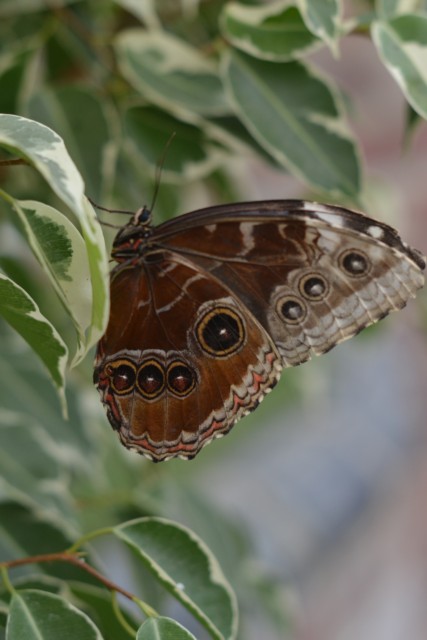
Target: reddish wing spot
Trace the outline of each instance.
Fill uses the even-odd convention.
[[[186,396],[194,388],[196,380],[194,372],[189,367],[184,364],[178,363],[173,363],[169,369],[167,378],[169,387],[172,392],[179,396]]]
[[[133,388],[135,381],[135,371],[130,365],[121,364],[110,373],[113,387],[118,392],[124,392]]]
[[[149,399],[153,399],[162,393],[165,383],[164,374],[162,366],[155,360],[151,360],[144,363],[140,368],[138,374],[138,388],[143,396]]]

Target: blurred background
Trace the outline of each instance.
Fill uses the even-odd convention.
[[[427,352],[425,322],[417,304],[411,304],[399,315],[392,314],[386,321],[297,370],[285,371],[276,392],[263,403],[256,413],[237,425],[230,438],[218,442],[208,469],[201,457],[193,462],[203,467],[197,480],[213,501],[232,514],[238,514],[252,530],[259,558],[291,589],[290,597],[294,606],[295,628],[292,636],[299,640],[355,640],[364,636],[380,640],[423,640],[427,633],[427,518],[424,506],[427,483]],[[351,98],[353,110],[351,124],[361,145],[368,185],[379,208],[372,214],[398,227],[407,242],[427,252],[427,185],[424,177],[427,159],[427,126],[419,127],[409,148],[402,151],[405,104],[398,87],[379,61],[371,43],[362,36],[342,41],[339,60],[333,60],[327,52],[312,59],[330,74]],[[300,182],[255,168],[246,184],[248,198],[301,197]],[[265,629],[258,629],[251,637],[270,637]],[[280,407],[280,395],[287,397],[286,407]]]
[[[88,459],[71,462],[55,498],[64,519],[79,531],[144,514],[157,513],[191,526],[214,551],[239,598],[243,640],[354,640],[364,637],[380,640],[424,640],[427,636],[427,516],[424,506],[427,489],[427,357],[425,292],[420,292],[421,299],[329,353],[285,374],[273,393],[226,437],[211,444],[192,462],[175,461],[156,466],[122,449],[108,424],[90,380],[91,358],[70,375],[71,422],[62,424],[56,402],[40,367],[32,361],[24,344],[2,328],[4,346],[0,360],[2,417],[22,410],[22,396],[16,388],[30,389],[37,371],[38,405],[30,414],[57,442],[62,439]],[[333,79],[348,104],[349,126],[360,147],[365,183],[365,199],[373,208],[365,213],[395,226],[407,242],[427,254],[427,126],[420,122],[407,140],[407,103],[368,37],[354,34],[339,41],[339,58],[325,48],[307,55],[305,60]],[[184,187],[165,178],[160,187],[158,215],[188,211],[226,199],[227,193],[239,200],[314,197],[329,198],[286,172],[247,153],[235,153],[209,182],[189,178]],[[98,188],[102,204],[136,208],[152,197],[153,177],[143,165],[140,175],[127,176],[139,183],[128,190],[124,181],[109,194]],[[7,211],[1,211],[0,247],[3,267],[18,257],[31,271],[32,259]],[[51,47],[62,45],[51,59],[52,87],[73,85],[76,78],[90,86],[91,80],[81,75],[81,62],[70,64],[70,51],[60,37]],[[117,581],[134,584],[127,561],[101,546],[96,550]],[[0,178],[19,197],[46,197],[33,178],[12,177],[5,172]],[[66,334],[66,320],[43,288],[43,278],[33,274],[29,285]],[[25,115],[44,121],[66,138],[67,125],[62,131],[44,102],[35,100]],[[17,67],[0,76],[0,88],[28,88]],[[164,606],[192,629],[193,622],[170,600]],[[33,19],[47,30],[50,16],[35,12]],[[69,151],[84,174],[87,157],[79,164],[78,150]],[[123,12],[117,22],[133,26],[133,19]],[[351,4],[370,9],[371,3],[347,3],[346,11]],[[10,52],[3,49],[0,60],[5,61]],[[78,29],[69,29],[79,41]],[[174,142],[167,154],[174,156]]]

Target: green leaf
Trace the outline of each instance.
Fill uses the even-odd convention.
[[[40,293],[40,287],[38,275],[35,269],[28,269],[28,265],[23,261],[19,251],[14,251],[13,255],[0,255],[0,271],[2,272],[24,289],[33,298],[37,297]],[[0,394],[1,392],[1,385],[0,387]]]
[[[0,58],[0,113],[13,113],[19,110],[19,103],[21,94],[25,85],[25,81],[29,66],[31,62],[31,53],[27,51],[11,54],[3,44],[3,53]]]
[[[57,88],[42,88],[32,95],[26,109],[26,114],[33,119],[44,124],[59,133],[63,139],[68,151],[84,177],[87,193],[96,201],[102,197],[103,189],[103,176],[105,165],[107,144],[111,139],[112,135],[106,101],[93,91],[83,87],[73,85]]]
[[[38,555],[61,552],[70,547],[72,542],[76,535],[75,521],[70,526],[61,514],[53,514],[52,509],[48,509],[27,506],[17,501],[7,500],[0,495],[0,557],[4,560],[11,560]],[[12,577],[19,580],[23,576],[34,575],[37,567],[37,576],[46,575],[65,580],[72,580],[99,585],[99,581],[85,571],[67,562],[47,562],[14,568]]]
[[[408,148],[412,139],[417,126],[422,120],[419,114],[408,104],[406,106],[405,120],[404,143],[405,147]]]
[[[104,333],[108,321],[109,313],[109,273],[108,262],[109,258],[106,251],[105,242],[97,217],[93,209],[88,200],[84,199],[83,204],[86,222],[82,226],[83,234],[85,239],[91,276],[92,292],[92,312],[91,325],[86,342],[86,348],[84,353],[77,353],[72,364],[75,366],[81,361],[91,346],[97,343]]]
[[[159,160],[165,152],[167,143],[172,133],[177,133],[171,143],[171,149],[168,149],[162,166],[162,179],[180,184],[184,181],[197,180],[207,176],[218,167],[224,159],[224,154],[207,141],[202,131],[196,126],[182,122],[171,115],[154,107],[141,107],[131,107],[126,113],[125,120],[127,143],[137,151],[152,168],[153,175],[158,166]]]
[[[136,640],[196,640],[195,636],[188,631],[177,622],[167,617],[160,617],[156,618],[150,618],[141,626],[137,633]]]
[[[5,276],[0,273],[0,315],[18,332],[37,354],[46,366],[51,378],[57,389],[64,411],[66,410],[64,390],[65,378],[65,371],[68,353],[67,347],[52,324],[42,315],[36,303],[21,287]]]
[[[323,40],[335,51],[337,47],[337,40],[339,36],[340,13],[341,5],[340,0],[296,0],[308,28],[319,38]]]
[[[37,589],[38,590],[51,593],[58,595],[65,595],[68,591],[68,586],[66,582],[55,577],[42,574],[31,573],[28,575],[23,575],[17,578],[13,574],[13,587],[17,590]],[[0,584],[0,593],[3,598],[9,602],[12,596],[7,590],[3,584]]]
[[[380,18],[386,20],[401,14],[415,13],[419,13],[427,11],[427,0],[377,0],[376,5],[377,13]]]
[[[0,410],[0,467],[2,471],[0,479],[0,491],[2,498],[21,499],[28,502],[28,498],[39,504],[56,508],[56,502],[63,491],[63,484],[60,479],[61,471],[57,457],[59,448],[44,429],[26,416]],[[62,495],[63,501],[66,496]]]
[[[78,215],[84,218],[83,203],[83,196],[84,186],[81,176],[71,159],[64,145],[63,141],[54,131],[43,125],[23,117],[14,115],[0,114],[0,145],[8,149],[20,157],[26,158],[42,175],[56,194]]]
[[[144,0],[144,3],[139,0],[114,0],[116,4],[122,7],[139,19],[151,28],[161,28],[161,23],[156,13],[155,0]]]
[[[414,15],[401,15],[387,22],[375,22],[372,26],[372,37],[382,60],[402,90],[409,103],[423,118],[427,118],[427,15]]]
[[[230,112],[215,65],[197,50],[179,39],[160,31],[148,32],[142,29],[132,29],[121,33],[115,40],[115,47],[119,67],[123,75],[142,96],[157,105],[189,121],[197,121],[199,115],[218,115]]]
[[[24,590],[13,594],[6,631],[6,640],[59,640],[102,640],[102,635],[87,615],[59,596],[41,591],[35,590]]]
[[[112,605],[112,594],[104,587],[100,587],[90,584],[73,581],[67,585],[73,596],[73,602],[87,612],[95,622],[106,639],[117,640],[123,637],[123,627],[116,614]],[[140,623],[126,611],[122,610],[121,613],[131,627],[137,628]]]
[[[244,125],[236,116],[220,116],[222,117],[210,118],[205,123],[205,129],[213,139],[217,140],[222,144],[241,155],[250,153],[256,156],[261,156],[262,159],[273,166],[277,166],[275,159],[257,142]]]
[[[99,450],[96,425],[94,421],[94,416],[87,412],[82,412],[80,408],[82,396],[80,387],[76,392],[72,382],[69,387],[67,395],[69,417],[68,421],[61,416],[54,389],[42,364],[36,355],[6,324],[2,323],[1,332],[2,345],[0,351],[0,408],[0,422],[8,425],[14,415],[13,424],[18,420],[30,428],[34,425],[41,425],[50,435],[47,442],[52,441],[56,443],[55,456],[62,469],[68,473],[72,471],[81,475],[93,467],[94,452]],[[19,450],[14,455],[19,456]],[[66,502],[62,499],[60,505]]]
[[[5,17],[39,11],[48,10],[52,8],[48,0],[1,0],[0,9],[0,17]],[[56,7],[64,6],[75,2],[78,0],[55,0],[56,4]]]
[[[234,3],[226,3],[221,19],[221,26],[223,34],[236,47],[258,58],[274,61],[285,61],[298,57],[317,45],[319,41],[306,27],[299,11],[291,0],[280,0],[264,6],[250,6]]]
[[[132,145],[126,143],[121,146],[118,153],[116,171],[117,179],[114,184],[114,188],[111,195],[113,204],[117,208],[127,208],[132,211],[143,205],[151,205],[155,188],[154,180],[150,176],[150,171],[141,171],[141,157]],[[179,200],[180,191],[176,185],[169,185],[163,180],[155,201],[154,216],[156,221],[168,219],[179,211],[180,199]],[[123,224],[123,215],[117,220],[117,224]]]
[[[25,158],[38,170],[61,200],[66,203],[79,218],[88,254],[91,276],[93,296],[91,328],[87,340],[87,349],[94,344],[102,335],[108,320],[109,307],[108,282],[108,257],[106,252],[104,239],[94,211],[84,196],[84,185],[81,177],[70,157],[61,138],[52,130],[41,124],[19,116],[0,114],[0,145],[19,156]]]
[[[84,333],[90,323],[92,301],[89,266],[84,242],[82,237],[75,227],[62,213],[47,205],[33,201],[20,201],[14,200],[14,207],[21,220],[28,242],[73,321],[79,342],[79,354],[84,353],[85,337]]]
[[[187,528],[162,518],[141,518],[118,526],[114,530],[115,535],[129,546],[143,562],[150,571],[205,627],[214,638],[221,640],[236,638],[237,614],[235,597],[214,556],[199,538]]]
[[[355,199],[359,190],[359,169],[357,149],[348,131],[341,115],[339,101],[328,84],[300,62],[274,63],[254,59],[240,52],[233,51],[225,59],[224,71],[225,81],[237,113],[254,137],[277,161],[312,186],[337,194],[345,194]]]
[[[62,551],[71,545],[72,539],[69,531],[65,532],[65,523],[41,510],[37,512],[29,507],[1,496],[0,504],[0,546],[2,559],[9,560],[39,554]],[[41,564],[40,568],[48,573],[49,564]],[[55,566],[61,566],[58,562]]]

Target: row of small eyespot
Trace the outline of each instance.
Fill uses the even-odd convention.
[[[131,360],[121,359],[106,364],[105,373],[110,379],[112,387],[117,394],[124,395],[129,393],[136,389],[147,399],[152,399],[160,395],[166,388],[177,396],[181,397],[189,394],[195,386],[196,380],[196,375],[184,362],[175,361],[170,364],[165,372],[161,364],[156,359],[150,359],[142,363],[138,369]]]
[[[320,273],[313,273],[311,274],[305,274],[299,283],[298,288],[302,296],[310,301],[321,301],[329,294],[329,286],[325,278]],[[302,321],[307,313],[307,308],[301,299],[292,295],[285,295],[278,300],[276,304],[277,313],[287,322],[296,324]],[[364,276],[368,272],[369,266],[367,258],[362,254],[353,250],[348,250],[339,258],[339,263],[349,276],[356,277]]]

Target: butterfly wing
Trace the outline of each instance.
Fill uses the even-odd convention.
[[[401,309],[423,284],[425,263],[420,253],[404,244],[394,229],[358,213],[342,208],[301,201],[272,201],[263,203],[246,203],[203,210],[159,226],[157,241],[186,256],[226,285],[257,319],[272,338],[281,355],[284,367],[303,363],[314,354],[321,354],[394,310]]]
[[[314,354],[320,354],[401,306],[423,285],[424,258],[418,252],[405,245],[394,230],[363,215],[342,208],[297,201],[274,201],[214,207],[185,215],[152,229],[148,238],[135,225],[119,237],[129,248],[131,259],[116,266],[111,278],[111,311],[108,329],[98,345],[94,376],[112,426],[119,432],[123,444],[157,461],[176,456],[191,458],[211,439],[227,433],[235,422],[254,408],[277,381],[282,367],[300,364]]]
[[[201,447],[213,438],[226,433],[239,418],[254,408],[279,377],[281,369],[280,357],[272,340],[241,302],[214,276],[183,257],[167,251],[150,254],[150,260],[143,265],[118,267],[112,275],[111,290],[111,313],[108,328],[98,347],[95,369],[95,378],[111,424],[118,431],[123,444],[157,461],[176,456],[187,458],[194,456]]]

